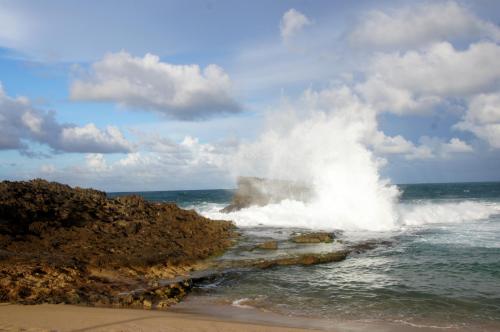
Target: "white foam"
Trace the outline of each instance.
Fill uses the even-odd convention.
[[[235,300],[234,300],[231,305],[235,307],[248,309],[253,307],[244,303],[247,303],[251,301],[249,298],[243,298]]]
[[[413,226],[429,224],[446,223],[456,223],[471,222],[488,218],[493,215],[500,213],[500,204],[492,202],[466,201],[459,202],[430,202],[406,204],[399,204],[400,219],[404,225]]]
[[[206,204],[198,211],[207,217],[214,219],[232,220],[240,227],[270,226],[275,227],[294,227],[326,230],[331,229],[358,230],[383,231],[397,230],[407,226],[416,226],[430,224],[442,224],[472,222],[486,219],[496,214],[500,214],[500,203],[473,201],[449,202],[434,202],[430,201],[413,203],[400,203],[396,205],[397,222],[385,222],[381,220],[370,222],[362,219],[358,221],[351,218],[339,218],[345,209],[340,209],[341,213],[330,208],[321,210],[321,204],[313,203],[306,203],[298,201],[286,200],[280,203],[263,206],[254,206],[230,213],[222,213],[218,211],[225,206],[221,204]]]

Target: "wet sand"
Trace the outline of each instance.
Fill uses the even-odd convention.
[[[138,331],[160,331],[165,332],[184,331],[188,332],[201,331],[234,332],[277,332],[292,331],[299,332],[311,330],[229,321],[225,321],[201,315],[142,310],[84,307],[68,305],[51,305],[47,304],[26,306],[20,305],[0,304],[0,331],[44,331],[48,332],[57,331],[70,331],[74,332],[93,331],[127,332]]]
[[[286,331],[297,332],[324,331],[347,332],[394,332],[398,331],[413,332],[436,331],[436,329],[395,324],[382,324],[374,322],[338,322],[305,318],[280,316],[272,313],[263,313],[257,310],[252,310],[216,305],[208,310],[200,310],[191,307],[188,311],[186,307],[167,311],[151,311],[139,309],[121,309],[88,307],[58,304],[26,305],[18,305],[3,303],[0,307],[0,331],[51,332],[73,332],[96,331],[123,332],[141,331],[164,332],[195,332],[199,331],[208,332],[282,332]],[[447,329],[447,332],[465,330]]]

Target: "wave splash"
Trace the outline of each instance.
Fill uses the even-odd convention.
[[[467,201],[461,201],[459,202],[441,202],[439,203],[433,202],[411,203],[413,204],[403,203],[399,205],[399,211],[401,223],[407,226],[416,226],[429,224],[446,223],[461,223],[487,219],[493,215],[500,214],[500,204],[495,202]]]
[[[254,142],[241,145],[238,152],[230,162],[233,175],[282,180],[306,184],[312,188],[312,198],[306,202],[287,200],[263,206],[253,206],[228,214],[205,210],[205,215],[213,218],[234,220],[239,226],[259,226],[296,227],[316,229],[360,229],[374,231],[394,230],[406,225],[414,225],[437,222],[452,222],[486,217],[499,209],[479,203],[465,203],[438,205],[401,205],[399,188],[380,176],[380,170],[387,161],[373,154],[374,141],[388,139],[378,128],[377,113],[358,98],[346,87],[315,92],[309,90],[296,102],[285,105],[269,119],[269,128]]]
[[[397,223],[398,215],[395,207],[399,194],[398,188],[379,176],[379,168],[384,164],[367,147],[366,140],[377,132],[376,115],[374,111],[362,103],[347,89],[320,91],[319,93],[308,91],[299,102],[275,113],[270,126],[255,142],[241,146],[233,161],[234,175],[253,176],[304,183],[312,187],[314,195],[307,203],[290,200],[284,200],[277,204],[271,204],[261,207],[251,207],[229,215],[239,224],[245,225],[256,224],[290,227],[326,228],[344,228],[350,226],[375,230],[392,229]]]
[[[487,219],[494,215],[500,215],[500,203],[472,201],[450,202],[437,202],[401,203],[396,204],[397,222],[393,224],[384,224],[384,227],[372,227],[373,223],[356,223],[351,220],[336,220],[334,216],[328,215],[326,210],[322,213],[314,212],[316,208],[311,204],[290,200],[286,200],[276,204],[271,204],[264,206],[254,206],[230,213],[221,213],[220,209],[225,205],[219,204],[208,204],[199,209],[200,213],[210,218],[228,220],[233,220],[239,227],[255,227],[259,226],[282,227],[291,227],[326,230],[333,229],[381,231],[393,231],[409,226],[419,226],[433,224],[446,224],[472,222]]]

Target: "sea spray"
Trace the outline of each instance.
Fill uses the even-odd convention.
[[[313,196],[307,203],[289,200],[260,207],[255,206],[227,215],[240,225],[258,225],[300,227],[331,229],[335,228],[381,230],[391,229],[396,225],[398,217],[395,207],[399,193],[397,188],[379,177],[379,170],[383,163],[367,146],[367,139],[377,133],[376,113],[362,102],[346,87],[318,92],[307,91],[297,103],[285,103],[279,111],[273,114],[266,131],[253,143],[242,145],[233,161],[234,175],[258,176],[270,179],[279,179],[308,184],[313,190]]]
[[[398,188],[387,180],[380,177],[380,169],[386,161],[376,156],[373,151],[374,142],[384,134],[379,131],[375,111],[357,98],[348,87],[339,87],[315,92],[308,89],[299,100],[292,102],[284,100],[278,110],[269,116],[267,128],[255,142],[241,145],[238,152],[230,162],[234,176],[256,176],[269,179],[287,180],[295,183],[306,184],[312,188],[312,196],[307,202],[287,199],[262,206],[253,206],[229,213],[219,213],[217,209],[204,209],[203,214],[212,218],[233,220],[240,226],[255,226],[298,227],[316,229],[335,229],[380,231],[397,229],[406,226],[445,222],[458,222],[484,219],[500,211],[499,204],[490,205],[479,202],[472,203],[400,204]]]

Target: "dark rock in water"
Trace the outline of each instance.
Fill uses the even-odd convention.
[[[309,233],[301,234],[294,236],[291,239],[292,242],[302,244],[326,243],[331,243],[335,237],[333,233],[325,232],[312,232],[314,233]]]
[[[180,285],[170,285],[181,289],[162,297],[148,285],[155,280],[166,279],[188,273],[201,260],[220,253],[233,244],[234,225],[230,222],[209,220],[192,211],[184,210],[171,203],[150,203],[138,196],[131,196],[108,199],[105,193],[90,189],[73,188],[57,183],[40,180],[26,182],[11,182],[5,181],[0,183],[0,301],[23,303],[65,303],[103,305],[126,305],[118,299],[120,294],[136,289],[145,289],[141,297],[133,298],[134,305],[153,308],[161,302],[163,306],[182,297],[189,287]]]
[[[252,267],[261,269],[265,269],[277,266],[281,266],[300,265],[304,266],[337,262],[345,260],[350,252],[349,250],[341,250],[333,252],[325,253],[311,253],[267,259],[246,260],[246,261],[235,262],[236,266],[245,267]]]
[[[388,247],[393,245],[394,243],[390,241],[384,240],[367,240],[359,243],[349,244],[348,247],[353,253],[361,253],[375,249],[378,247],[383,246]]]
[[[275,242],[274,240],[272,241],[268,241],[261,243],[256,246],[257,249],[272,250],[276,250],[278,249],[278,245],[276,240]]]
[[[240,177],[237,184],[237,188],[230,205],[229,205],[220,211],[228,213],[255,205],[262,206],[273,203],[278,203],[283,200],[290,199],[302,201],[306,201],[310,199],[312,195],[312,189],[303,184],[289,181],[279,180],[271,180],[253,177]]]

